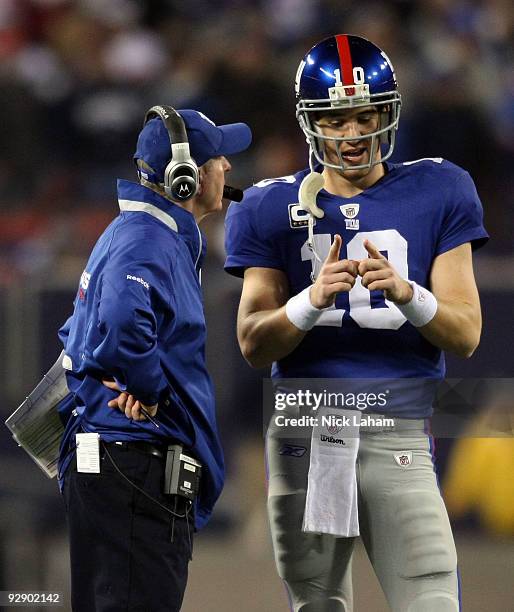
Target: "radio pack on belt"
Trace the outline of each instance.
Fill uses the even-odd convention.
[[[174,445],[169,445],[167,449],[165,472],[164,493],[172,495],[179,495],[193,501],[198,493],[201,473],[201,464],[195,459],[184,453],[181,445],[176,444]]]

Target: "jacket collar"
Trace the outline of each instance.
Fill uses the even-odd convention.
[[[149,214],[160,221],[179,236],[186,244],[189,250],[196,269],[200,270],[206,248],[206,241],[195,220],[193,214],[146,187],[139,184],[122,179],[118,179],[117,185],[119,205],[122,212],[143,212]]]

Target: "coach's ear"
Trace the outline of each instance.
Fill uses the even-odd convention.
[[[206,163],[199,167],[199,181],[198,190],[195,197],[197,196],[201,196],[203,193],[205,189],[205,181],[208,180],[208,171],[206,168],[210,161],[209,159]]]

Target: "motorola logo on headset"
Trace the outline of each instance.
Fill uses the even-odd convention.
[[[170,140],[172,156],[164,171],[164,190],[168,196],[177,201],[185,201],[191,199],[197,193],[199,185],[199,171],[195,161],[191,158],[187,133],[184,121],[178,112],[172,106],[156,105],[149,109],[145,115],[144,126],[151,118],[160,117],[166,127]]]
[[[179,184],[178,191],[179,196],[183,197],[187,197],[189,195],[190,191],[189,183],[185,182]]]

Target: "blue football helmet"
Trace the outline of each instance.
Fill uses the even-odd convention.
[[[388,159],[393,153],[400,114],[401,98],[397,85],[394,69],[387,55],[378,47],[362,37],[340,34],[325,39],[311,48],[298,67],[295,83],[296,101],[296,116],[305,135],[315,159],[324,166],[342,170],[368,168]],[[379,125],[376,131],[364,135],[358,140],[371,139],[371,151],[368,163],[348,166],[342,159],[339,144],[346,141],[356,141],[355,137],[337,137],[323,135],[315,123],[322,112],[374,106],[379,113]],[[325,142],[335,142],[340,164],[331,163],[324,159]],[[381,157],[376,154],[379,148],[379,143],[384,145]]]

